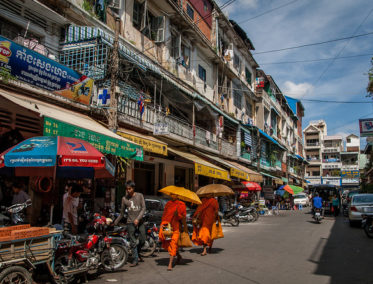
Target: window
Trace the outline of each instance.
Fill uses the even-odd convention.
[[[242,109],[242,94],[239,92],[235,90],[233,93],[233,102],[234,106],[238,108],[238,109]]]
[[[194,21],[194,11],[192,7],[188,4],[187,5],[187,13],[190,18]]]
[[[347,138],[347,143],[351,143],[351,139],[349,138]]]
[[[171,55],[174,59],[178,59],[180,56],[180,43],[181,39],[180,35],[172,34],[171,37]]]
[[[234,60],[233,65],[236,70],[240,72],[241,70],[241,68],[240,59],[238,55],[234,54]]]
[[[252,75],[248,68],[246,66],[245,71],[245,75],[247,83],[251,85],[252,81]]]
[[[190,66],[190,48],[184,44],[181,44],[181,51],[182,61],[181,63],[184,67],[189,68]]]
[[[139,3],[138,1],[134,0],[133,11],[133,20],[132,18],[133,25],[136,29],[141,30],[141,26],[144,12],[144,3]]]
[[[247,99],[246,101],[246,113],[251,119],[252,117],[252,105]]]
[[[132,21],[135,28],[140,31],[146,36],[150,39],[159,42],[164,42],[165,22],[165,16],[160,16],[158,17],[153,15],[152,13],[148,11],[147,6],[147,0],[140,4],[138,1],[134,0],[133,11],[133,17]]]
[[[207,12],[208,10],[208,6],[206,1],[204,0],[203,3],[204,7],[204,11]]]
[[[199,66],[199,78],[205,82],[206,82],[206,71],[200,64]]]

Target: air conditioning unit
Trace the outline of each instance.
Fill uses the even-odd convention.
[[[122,1],[124,0],[109,0],[108,3],[108,7],[112,9],[120,10],[122,6]]]

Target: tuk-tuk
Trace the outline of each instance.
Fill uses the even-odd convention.
[[[316,193],[317,192],[318,192],[323,201],[324,210],[325,214],[331,214],[332,206],[332,199],[335,194],[340,200],[340,187],[336,186],[337,185],[325,184],[317,184],[315,185],[310,185],[309,187],[311,194],[312,192],[312,197],[314,197]]]

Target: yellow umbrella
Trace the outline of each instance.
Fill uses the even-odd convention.
[[[208,195],[219,196],[234,195],[234,193],[232,189],[225,185],[221,184],[211,184],[200,188],[196,193],[198,196],[202,197]]]
[[[164,188],[158,191],[167,195],[175,195],[181,200],[197,204],[203,204],[197,195],[197,194],[189,190],[182,187],[170,186],[168,186]]]

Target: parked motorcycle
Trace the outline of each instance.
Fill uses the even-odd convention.
[[[373,213],[366,213],[362,215],[363,220],[362,221],[362,226],[364,230],[364,231],[369,238],[373,238]]]
[[[31,206],[32,203],[30,199],[29,199],[24,202],[25,203],[15,204],[9,207],[2,207],[2,212],[0,215],[0,226],[11,225],[18,225],[27,223],[26,220],[25,216],[24,211],[27,207]]]
[[[107,221],[105,217],[95,213],[91,229],[93,229],[93,233],[88,236],[74,236],[66,234],[64,239],[57,242],[57,249],[55,253],[55,270],[62,280],[64,278],[64,283],[68,283],[74,279],[74,275],[89,272],[94,272],[101,267],[106,272],[117,271],[127,262],[128,254],[124,240],[122,238],[107,236],[106,231],[107,225]]]
[[[237,207],[235,207],[231,209],[225,212],[226,213],[219,212],[219,215],[222,223],[224,224],[228,223],[232,225],[233,226],[239,226],[239,221],[240,223],[239,216],[239,211]]]
[[[258,220],[259,216],[259,215],[255,207],[254,206],[246,207],[240,205],[238,206],[239,214],[239,220],[242,222],[254,222]]]

